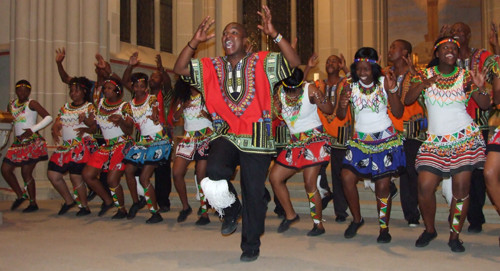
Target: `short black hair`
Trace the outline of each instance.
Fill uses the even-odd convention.
[[[399,39],[395,40],[395,42],[399,42],[403,44],[403,47],[406,51],[407,49],[408,54],[407,56],[411,54],[412,52],[412,47],[411,43],[406,40],[402,39]]]
[[[288,77],[282,80],[283,88],[285,92],[293,91],[295,89],[301,86],[302,86],[304,75],[303,71],[299,68],[295,68],[291,76]]]
[[[375,61],[378,61],[379,59],[377,51],[373,48],[369,47],[363,47],[359,49],[356,51],[354,58],[357,59],[363,58],[368,59]],[[382,70],[381,66],[377,63],[370,63],[372,69],[372,73],[373,79],[376,84],[379,84],[379,79],[382,75]],[[358,63],[356,61],[352,63],[350,67],[352,80],[353,82],[357,82],[360,80],[356,72],[356,68]]]

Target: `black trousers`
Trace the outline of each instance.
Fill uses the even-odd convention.
[[[415,163],[417,154],[422,142],[418,140],[412,139],[408,139],[403,142],[403,144],[406,160],[406,169],[400,176],[400,195],[401,205],[405,219],[408,221],[411,220],[419,220],[420,214],[418,207],[418,174],[415,167]]]
[[[481,225],[485,223],[485,219],[483,211],[483,207],[485,203],[486,197],[486,189],[484,175],[484,171],[481,167],[481,169],[476,169],[472,172],[470,190],[469,194],[470,198],[470,203],[468,212],[467,219],[471,225],[477,226]],[[487,140],[489,130],[482,130],[483,139]]]
[[[227,180],[230,191],[236,195],[236,191],[230,182],[237,165],[240,165],[240,181],[242,201],[242,229],[241,248],[243,251],[254,250],[259,250],[260,244],[260,237],[264,232],[264,224],[267,208],[267,201],[265,195],[265,183],[269,167],[272,159],[272,155],[264,154],[258,154],[243,152],[230,142],[222,137],[214,140],[210,143],[210,153],[207,163],[207,177],[212,180]],[[224,211],[226,217],[233,217],[237,216],[237,208],[227,207]],[[239,202],[235,202],[232,206],[239,204]]]
[[[347,211],[348,205],[344,195],[341,177],[342,163],[346,153],[346,149],[337,148],[331,147],[331,160],[330,167],[331,165],[332,184],[332,188],[334,211],[336,216],[340,216],[347,217],[348,215]]]
[[[156,168],[154,173],[155,175],[155,192],[157,201],[159,208],[166,207],[170,208],[170,202],[169,197],[172,190],[171,164],[171,153],[168,160],[160,162]]]

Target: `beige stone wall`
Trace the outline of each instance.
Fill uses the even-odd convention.
[[[60,81],[54,60],[54,50],[59,47],[66,47],[67,56],[64,65],[70,75],[84,75],[94,79],[94,54],[99,51],[106,59],[110,59],[117,70],[122,70],[130,55],[139,50],[142,64],[151,67],[155,66],[154,58],[158,51],[152,49],[119,42],[119,0],[2,0],[0,4],[0,20],[2,27],[0,31],[0,50],[5,45],[10,53],[11,65],[10,64],[11,83],[25,77],[34,85],[32,98],[36,99],[54,115],[67,98],[67,88]],[[382,57],[381,64],[386,66],[385,59],[388,44],[387,35],[387,0],[314,0],[315,10],[315,50],[319,55],[319,64],[314,72],[320,73],[321,78],[325,78],[324,69],[326,58],[332,54],[344,54],[348,65],[352,62],[355,51],[362,46],[368,46],[376,48]],[[241,4],[243,0],[173,0],[174,54],[161,53],[164,64],[168,69],[172,69],[177,55],[191,38],[196,28],[204,17],[210,16],[216,20],[213,29],[217,35],[214,39],[199,47],[196,56],[200,57],[222,55],[220,36],[225,25],[232,21],[241,21]],[[484,29],[489,29],[489,23],[493,20],[500,23],[500,0],[482,0],[482,15],[480,19]],[[45,179],[46,164],[41,164],[37,169],[36,178]],[[487,33],[482,33],[482,43],[487,46]],[[15,92],[10,86],[10,96]],[[49,136],[47,128],[43,135]],[[132,42],[136,38],[132,34]],[[0,186],[6,187],[4,182]]]

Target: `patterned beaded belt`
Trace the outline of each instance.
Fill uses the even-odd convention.
[[[473,123],[469,125],[465,128],[455,133],[441,136],[432,134],[428,134],[427,141],[426,139],[427,142],[440,143],[446,143],[453,142],[455,141],[464,139],[465,137],[469,137],[479,132],[479,129],[477,125]]]

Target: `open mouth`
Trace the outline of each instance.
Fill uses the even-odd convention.
[[[232,41],[228,40],[224,43],[225,47],[225,48],[229,49],[233,47],[233,45],[234,45]]]
[[[453,59],[454,57],[454,55],[450,53],[446,54],[445,57],[449,59]]]

